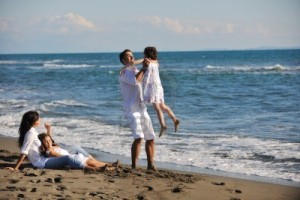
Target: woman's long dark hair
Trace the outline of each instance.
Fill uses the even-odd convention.
[[[32,110],[27,112],[23,115],[22,120],[20,124],[19,131],[19,135],[18,144],[20,148],[22,147],[26,133],[28,132],[39,118],[39,115],[37,111]]]

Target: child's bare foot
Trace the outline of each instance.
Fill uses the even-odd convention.
[[[180,121],[177,119],[176,120],[174,123],[175,128],[175,132],[177,132],[177,129],[178,131]]]
[[[84,172],[91,173],[93,173],[97,171],[97,169],[93,167],[87,166],[86,166],[83,168]]]
[[[121,163],[118,159],[117,161],[111,164],[111,166],[116,167],[116,168],[121,167]]]
[[[159,138],[160,137],[161,137],[164,132],[166,131],[167,127],[168,126],[162,126],[160,130]]]
[[[97,168],[98,173],[99,172],[103,172],[108,170],[107,169],[110,167],[107,165],[106,165],[105,166]]]
[[[117,167],[111,166],[109,167],[108,167],[104,170],[106,171],[110,171],[117,170]]]

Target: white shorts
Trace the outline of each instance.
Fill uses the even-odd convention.
[[[146,140],[151,140],[156,138],[156,137],[152,124],[151,119],[146,109],[141,109],[140,111],[136,111],[128,115],[128,118],[130,122],[130,126],[132,130],[132,135],[134,139],[144,138]]]

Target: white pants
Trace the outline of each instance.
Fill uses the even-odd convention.
[[[156,138],[156,137],[152,124],[151,119],[148,113],[146,108],[142,107],[139,109],[134,109],[127,115],[132,131],[132,135],[134,139],[144,138],[146,140],[151,140]]]

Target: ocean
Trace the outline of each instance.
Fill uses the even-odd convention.
[[[160,74],[165,93],[165,101],[172,109],[181,122],[179,131],[175,133],[171,119],[165,114],[168,128],[166,134],[156,140],[156,159],[159,167],[189,170],[196,172],[208,171],[214,174],[232,174],[238,177],[254,177],[263,179],[300,185],[300,50],[247,50],[239,51],[159,52]],[[111,159],[122,158],[122,162],[130,163],[130,149],[133,139],[126,119],[123,115],[118,78],[121,66],[117,53],[83,53],[81,54],[34,54],[0,55],[0,134],[7,136],[18,137],[18,127],[23,114],[30,110],[38,110],[43,122],[51,122],[53,129],[53,136],[56,142],[63,144],[76,144],[89,149],[101,160],[104,154]],[[156,133],[158,133],[160,127],[153,107],[149,103],[148,108]],[[134,52],[135,58],[142,58],[142,52]],[[146,157],[145,152],[141,151],[141,165]],[[45,131],[41,125],[39,132]]]

